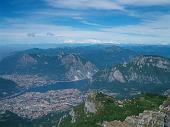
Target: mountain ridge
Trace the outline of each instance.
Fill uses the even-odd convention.
[[[139,56],[135,58],[129,62],[128,63],[120,64],[111,68],[104,70],[100,72],[99,77],[103,77],[107,79],[104,80],[107,80],[109,82],[117,81],[121,83],[127,83],[132,81],[136,81],[139,82],[140,76],[139,78],[140,75],[144,76],[146,73],[146,77],[148,77],[153,75],[155,76],[156,74],[158,78],[159,76],[159,74],[165,72],[164,74],[165,76],[169,76],[170,75],[165,75],[165,73],[169,74],[170,72],[170,59],[164,57],[156,56],[147,55],[143,56]],[[153,73],[150,71],[154,71],[158,73]],[[163,83],[156,81],[156,83],[160,83],[163,84]],[[150,79],[153,84],[153,81],[155,80]],[[167,81],[168,79],[170,77],[167,77]],[[144,83],[144,81],[141,82]],[[95,74],[94,76],[95,79]],[[96,74],[97,76],[98,74]],[[138,77],[138,73],[139,75]]]

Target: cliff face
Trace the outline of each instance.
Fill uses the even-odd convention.
[[[69,70],[66,73],[66,77],[70,80],[75,80],[88,79],[92,77],[98,70],[95,65],[90,62],[85,60],[86,59],[81,59],[81,58],[74,54],[69,54],[67,55],[63,55],[60,57],[61,63],[65,66],[66,70]]]

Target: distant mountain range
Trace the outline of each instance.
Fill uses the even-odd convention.
[[[102,69],[106,67],[111,67],[111,66],[119,64],[130,60],[138,55],[140,55],[132,50],[127,49],[112,45],[93,45],[95,46],[90,46],[80,47],[73,49],[73,52],[75,52],[86,58],[88,60],[95,64],[99,69]]]
[[[127,92],[135,90],[139,90],[151,92],[160,92],[165,89],[170,88],[170,59],[162,57],[156,56],[139,56],[127,63],[117,65],[110,68],[106,68],[105,70],[98,71],[93,77],[93,87],[98,88],[105,89],[103,88],[110,90],[117,91],[124,90],[121,92]]]
[[[0,63],[0,72],[2,75],[5,74],[12,75],[10,74],[27,75],[36,75],[45,76],[51,79],[54,79],[58,81],[63,81],[80,80],[90,78],[93,74],[97,72],[97,70],[98,70],[96,66],[90,62],[82,58],[75,54],[67,54],[61,53],[63,54],[57,54],[57,56],[50,56],[39,54],[38,54],[18,53],[18,54],[7,57],[3,59]]]
[[[35,49],[26,50],[22,53],[34,54],[38,54],[50,56],[56,56],[56,55],[61,53],[70,54],[76,54],[90,61],[98,67],[96,68],[102,69],[100,68],[110,67],[117,64],[122,63],[126,61],[128,61],[138,55],[139,55],[138,53],[128,49],[119,47],[114,45],[91,45],[87,46],[68,46],[56,48],[45,49],[33,48]]]
[[[170,45],[119,45],[123,48],[125,48],[136,52],[140,53],[144,55],[155,55],[159,56],[166,57],[170,58],[170,52],[169,54],[170,49]]]
[[[130,83],[149,84],[165,84],[170,83],[170,59],[157,56],[140,56],[133,59],[133,60],[127,63],[121,64],[105,70],[101,71],[98,72],[94,77],[94,79],[95,80],[100,80],[102,79],[108,82],[118,82],[126,84],[126,83]],[[99,78],[97,79],[95,79],[95,78]]]
[[[81,89],[84,101],[77,106],[77,104],[71,111],[53,113],[31,121],[25,118],[22,118],[11,112],[0,111],[0,126],[5,127],[16,127],[20,126],[27,127],[35,127],[40,126],[51,127],[51,126],[70,127],[100,127],[98,126],[111,127],[117,125],[132,127],[132,121],[134,126],[135,126],[141,123],[140,119],[149,118],[153,126],[157,126],[158,124],[167,123],[166,118],[170,119],[165,113],[158,109],[160,106],[167,98],[161,95],[165,93],[168,95],[170,87],[170,59],[167,50],[164,52],[160,50],[155,52],[155,48],[151,47],[151,50],[147,46],[147,51],[139,48],[123,47],[108,45],[93,45],[87,46],[78,46],[60,47],[48,49],[42,49],[36,48],[13,53],[4,58],[0,62],[0,97],[2,102],[5,97],[14,99],[11,95],[18,96],[26,92],[30,93],[32,88],[36,94],[43,91],[37,89],[43,88],[47,93],[46,89],[48,85],[52,91],[54,88],[53,84],[60,89]],[[159,120],[161,119],[161,122],[152,122],[155,118]],[[164,104],[166,109],[170,101]],[[117,97],[118,99],[111,97],[113,96]],[[49,101],[54,101],[53,99],[49,99]],[[72,94],[68,97],[72,98]],[[136,118],[132,118],[135,114]],[[161,49],[159,46],[157,49]],[[96,92],[90,92],[92,91],[98,91]]]
[[[93,45],[91,46],[69,47],[61,47],[54,49],[31,49],[19,52],[4,58],[0,63],[0,74],[2,78],[8,79],[16,82],[19,86],[30,87],[33,85],[36,86],[36,84],[41,85],[51,84],[60,81],[77,81],[86,79],[90,79],[92,82],[91,89],[103,89],[110,90],[117,93],[127,93],[131,92],[132,95],[136,93],[141,92],[141,90],[146,91],[161,92],[169,88],[170,78],[170,61],[168,58],[152,55],[139,55],[141,54],[128,49],[121,48],[117,46],[103,45]]]
[[[137,55],[135,52],[121,48],[117,46],[103,45],[94,45],[90,46],[60,47],[52,49],[40,49],[36,48],[22,51],[14,53],[4,58],[0,62],[0,74],[3,78],[14,81],[20,86],[29,87],[33,85],[35,86],[39,85],[50,84],[60,81],[76,81],[86,79],[91,79],[92,77],[97,71],[106,67],[110,67],[119,63],[124,63],[122,62],[128,61],[133,58]]]

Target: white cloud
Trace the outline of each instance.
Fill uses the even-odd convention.
[[[62,10],[63,11],[59,10],[56,11],[55,9],[49,10],[51,9],[47,10],[43,10],[37,11],[32,13],[32,15],[39,16],[46,16],[61,17],[73,17],[74,18],[75,17],[76,18],[81,16],[82,14],[82,13],[75,11],[71,12],[73,11],[64,11]]]
[[[140,6],[157,6],[170,4],[170,1],[168,0],[118,0],[117,3],[119,3],[121,5],[125,5]]]
[[[147,20],[141,24],[124,26],[117,26],[110,28],[98,27],[99,30],[89,30],[81,28],[75,28],[68,26],[44,25],[46,24],[17,24],[11,25],[11,27],[6,28],[4,27],[0,28],[0,41],[3,42],[12,42],[23,43],[27,42],[32,43],[61,43],[65,42],[70,43],[107,43],[142,43],[146,44],[153,43],[155,44],[168,43],[170,44],[169,38],[170,32],[170,20],[170,15],[164,15],[151,20]],[[28,36],[29,33],[33,33],[34,37],[30,36]]]
[[[170,34],[170,22],[168,22],[166,21],[170,21],[170,15],[165,15],[154,19],[155,20],[147,20],[144,22],[140,24],[136,25],[130,25],[123,27],[125,26],[110,28],[112,29],[105,29],[106,31],[109,30],[111,32],[115,32],[131,34],[141,36],[148,36],[163,37],[168,38]]]
[[[168,0],[44,0],[48,2],[48,4],[54,7],[69,9],[88,9],[105,10],[125,10],[125,7],[126,5],[131,6],[157,6],[166,5],[170,5],[170,1]]]
[[[94,9],[99,10],[97,9],[102,10],[123,10],[123,7],[119,5],[111,0],[46,0],[50,5],[56,7],[60,8],[75,9]]]
[[[79,20],[81,21],[81,23],[92,26],[105,27],[104,25],[99,24],[87,21],[83,19]]]

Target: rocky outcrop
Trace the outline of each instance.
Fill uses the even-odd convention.
[[[167,101],[166,101],[159,107],[160,111],[161,112],[165,114],[164,121],[164,127],[170,127],[170,97],[168,97]]]
[[[166,114],[163,113],[158,111],[144,111],[144,112],[139,114],[139,116],[131,116],[127,117],[125,121],[121,122],[122,121],[118,121],[114,120],[116,121],[107,122],[103,122],[102,126],[105,127],[165,127],[165,120]],[[168,126],[170,125],[166,126],[166,127],[170,127]]]
[[[123,122],[115,120],[116,121],[106,122],[107,121],[103,122],[102,127],[136,127],[134,126],[133,126],[126,122],[125,121]]]
[[[85,102],[85,106],[84,111],[85,109],[86,114],[89,113],[96,113],[97,111],[96,106],[94,102],[87,101]]]
[[[144,111],[144,112],[139,114],[139,116],[133,116],[127,117],[125,121],[131,125],[131,126],[140,127],[164,127],[164,119],[166,115],[164,113],[157,111]]]
[[[125,78],[124,78],[122,73],[118,70],[114,70],[114,71],[110,73],[108,79],[109,77],[109,82],[116,81],[123,83],[125,83]]]
[[[120,122],[121,121],[104,122],[103,125],[106,125],[102,127],[121,127],[125,126],[126,127],[126,126],[133,127],[170,127],[170,98],[168,98],[163,104],[159,106],[159,110],[154,110],[156,111],[150,110],[146,110],[142,113],[141,113],[137,116],[129,116],[124,120],[126,121]]]
[[[69,113],[69,114],[71,117],[71,123],[75,123],[76,121],[75,111],[72,109]]]

